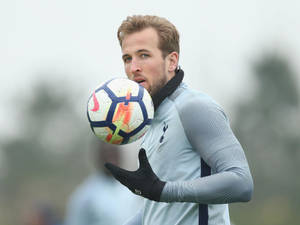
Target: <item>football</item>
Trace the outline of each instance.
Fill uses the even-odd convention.
[[[96,136],[105,142],[118,145],[131,143],[142,137],[148,129],[153,118],[154,112],[153,103],[151,97],[145,88],[137,83],[126,78],[115,78],[101,84],[93,91],[88,100],[87,109],[87,116],[92,130]]]

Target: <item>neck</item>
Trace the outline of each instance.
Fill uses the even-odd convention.
[[[175,71],[175,73],[166,84],[166,85],[159,90],[152,98],[154,106],[154,110],[156,111],[159,106],[164,99],[169,96],[175,91],[182,81],[184,76],[184,71],[180,69],[179,69]]]
[[[166,76],[168,77],[168,81],[166,82],[169,82],[173,77],[174,79],[175,74],[176,76],[176,71],[174,71],[170,73]]]

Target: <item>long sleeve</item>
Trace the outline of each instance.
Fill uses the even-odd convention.
[[[220,204],[234,202],[242,202],[250,200],[253,192],[253,181],[243,149],[230,128],[229,122],[223,110],[215,103],[211,99],[205,98],[199,98],[196,96],[187,101],[183,104],[177,106],[181,121],[185,131],[186,135],[194,150],[198,152],[205,163],[211,168],[212,174],[211,175],[188,181],[183,181],[167,182],[163,190],[161,197],[161,201],[168,202],[193,202],[211,204]]]

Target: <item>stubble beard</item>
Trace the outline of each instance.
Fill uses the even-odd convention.
[[[166,84],[168,82],[167,77],[168,76],[165,75],[161,76],[159,80],[156,80],[156,81],[150,88],[149,92],[151,96],[152,97],[158,93]]]

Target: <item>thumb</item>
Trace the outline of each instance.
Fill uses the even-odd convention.
[[[147,156],[145,150],[146,149],[141,148],[138,155],[140,166],[141,167],[147,164],[148,162]]]
[[[143,149],[140,149],[138,156],[139,160],[140,168],[146,168],[151,170],[152,171],[150,164],[147,157],[145,149],[141,148]]]

